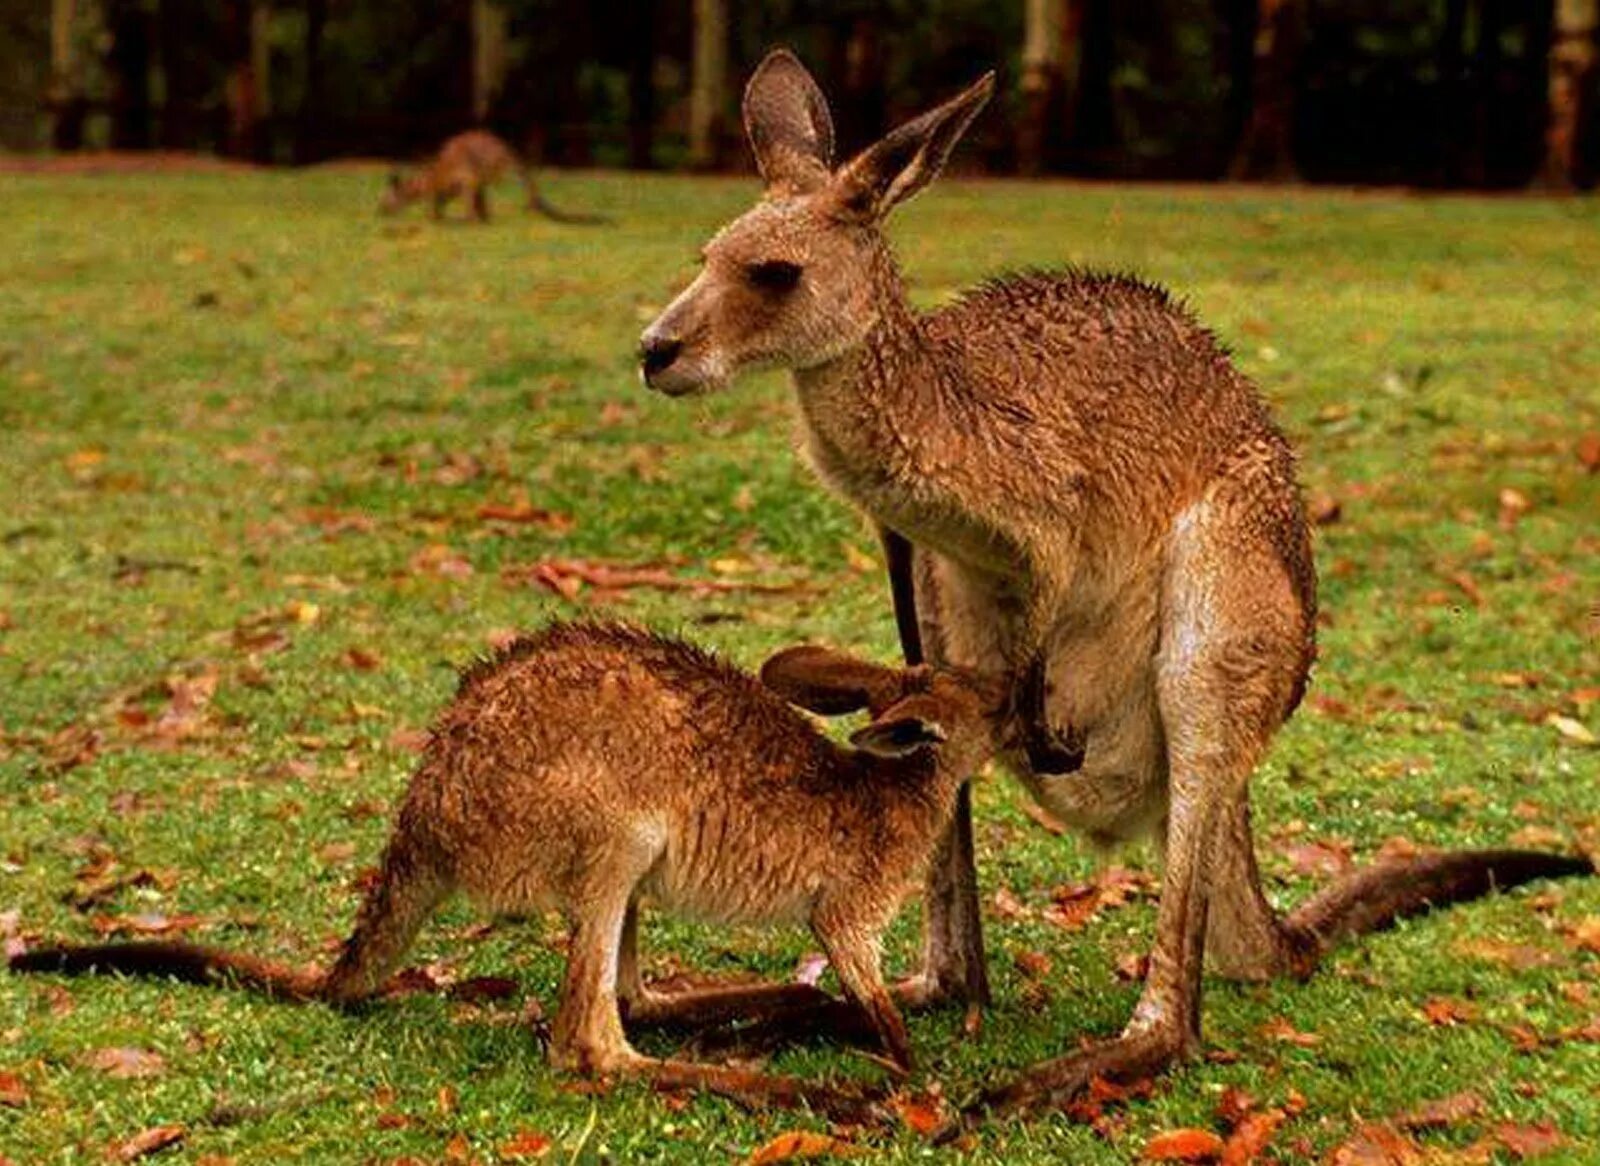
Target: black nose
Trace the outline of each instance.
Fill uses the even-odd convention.
[[[656,337],[641,342],[641,363],[644,374],[648,378],[670,367],[676,360],[682,349],[682,342],[676,339]]]

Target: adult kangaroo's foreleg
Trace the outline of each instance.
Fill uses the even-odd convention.
[[[909,1006],[921,1007],[949,999],[963,999],[972,1004],[987,1005],[992,998],[987,973],[978,896],[972,821],[971,781],[960,788],[952,818],[930,862],[924,896],[924,945],[920,973],[896,987]],[[896,622],[904,658],[908,664],[926,663],[925,648],[932,646],[937,657],[944,653],[937,636],[923,636],[924,625],[936,621],[937,601],[930,595],[919,611],[915,550],[907,538],[884,526],[879,529],[885,551]]]

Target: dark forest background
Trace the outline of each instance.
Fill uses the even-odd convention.
[[[545,164],[715,169],[745,166],[736,110],[741,80],[770,45],[789,44],[809,63],[833,99],[846,150],[993,67],[1001,74],[999,114],[980,121],[964,164],[993,172],[1198,180],[1234,178],[1501,188],[1591,186],[1600,167],[1596,0],[769,0],[71,0],[0,0],[0,149],[197,150],[294,165],[343,156],[412,157],[471,124],[487,124]]]

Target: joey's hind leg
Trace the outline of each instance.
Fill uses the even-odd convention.
[[[732,1020],[759,1019],[800,1009],[826,1005],[832,998],[810,985],[762,983],[715,985],[667,992],[644,984],[638,957],[638,907],[636,901],[628,905],[621,936],[617,993],[626,1021],[631,1024],[692,1027],[709,1026]]]
[[[487,223],[490,218],[487,194],[486,189],[482,186],[473,188],[471,200],[473,216],[481,223]]]

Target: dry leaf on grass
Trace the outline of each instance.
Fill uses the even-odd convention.
[[[19,1108],[28,1104],[30,1093],[25,1083],[16,1073],[0,1071],[0,1106]]]
[[[505,1158],[522,1159],[537,1159],[546,1156],[552,1148],[553,1142],[547,1135],[533,1131],[521,1130],[512,1139],[498,1148],[498,1155]]]
[[[1484,1099],[1476,1091],[1467,1090],[1441,1098],[1431,1100],[1396,1118],[1396,1124],[1403,1129],[1427,1129],[1448,1127],[1481,1115],[1485,1107]]]
[[[1546,1121],[1531,1125],[1510,1123],[1501,1123],[1494,1128],[1493,1136],[1503,1147],[1519,1160],[1534,1158],[1554,1151],[1565,1144],[1566,1140],[1550,1121]]]
[[[810,1131],[791,1131],[779,1135],[754,1151],[746,1160],[746,1166],[765,1166],[763,1164],[829,1157],[851,1157],[863,1153],[863,1148],[836,1136]]]
[[[181,1142],[187,1133],[185,1127],[178,1124],[167,1124],[149,1128],[117,1144],[112,1151],[116,1161],[125,1162],[133,1161]]]
[[[1283,1109],[1276,1108],[1246,1114],[1226,1141],[1220,1158],[1221,1166],[1252,1166],[1265,1151],[1279,1127],[1289,1117]]]
[[[1146,1143],[1142,1153],[1143,1159],[1147,1161],[1200,1163],[1216,1162],[1224,1152],[1224,1142],[1218,1135],[1210,1131],[1197,1129],[1176,1129],[1157,1134]]]
[[[157,1052],[134,1047],[106,1047],[94,1050],[83,1058],[84,1064],[111,1077],[125,1079],[147,1078],[162,1074],[166,1067],[165,1058]]]

